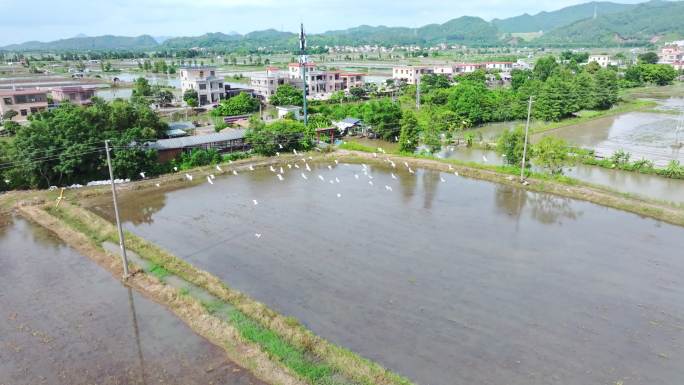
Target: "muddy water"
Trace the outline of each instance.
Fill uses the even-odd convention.
[[[259,383],[246,371],[226,360],[225,352],[197,335],[167,310],[121,285],[106,271],[66,246],[45,231],[23,220],[0,217],[0,385],[44,384],[250,384]]]
[[[576,125],[568,126],[543,133],[538,136],[534,136],[533,140],[549,135],[560,137],[575,145],[582,147],[595,149],[597,155],[604,157],[609,157],[618,150],[623,150],[631,154],[632,160],[646,159],[654,162],[656,166],[664,167],[672,160],[678,160],[684,163],[684,150],[671,147],[676,141],[675,131],[679,116],[670,114],[632,112],[615,116],[598,119]],[[684,141],[684,138],[680,137],[680,141]]]
[[[420,384],[559,384],[677,384],[684,378],[684,263],[684,229],[596,205],[448,175],[419,170],[414,175],[401,170],[396,181],[388,169],[372,167],[373,187],[358,165],[315,168],[306,181],[297,173],[287,172],[282,183],[266,169],[217,179],[214,183],[173,191],[145,192],[121,197],[126,228],[155,242],[201,268],[207,270],[282,313],[296,317],[315,332],[411,378]],[[111,208],[104,203],[95,210],[110,216]]]

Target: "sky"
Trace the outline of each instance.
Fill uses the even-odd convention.
[[[315,33],[357,26],[361,24],[416,27],[432,23],[440,23],[464,15],[481,17],[487,20],[510,17],[525,13],[535,14],[541,11],[552,11],[566,6],[587,2],[580,0],[478,0],[474,1],[454,0],[117,0],[110,1],[96,0],[64,0],[60,1],[32,0],[0,0],[0,46],[32,40],[50,41],[82,34],[93,36],[109,34],[113,35],[134,36],[145,34],[156,36],[195,36],[210,32],[236,32],[243,33],[271,28],[288,31],[295,31],[302,20],[308,33]],[[618,0],[633,3],[639,0]]]

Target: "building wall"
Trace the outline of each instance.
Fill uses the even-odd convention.
[[[197,94],[198,100],[200,105],[216,103],[224,98],[224,87],[223,80],[215,76],[217,75],[214,67],[198,67],[194,68],[181,68],[180,72],[181,86],[181,90],[183,94],[188,90],[194,90]]]
[[[65,102],[67,101],[73,104],[80,105],[86,105],[92,103],[92,99],[95,95],[95,90],[88,88],[53,88],[51,92],[52,97],[55,102]]]
[[[4,115],[7,111],[12,110],[16,111],[17,115],[11,120],[19,122],[26,121],[31,114],[47,110],[48,105],[46,92],[39,91],[28,93],[24,91],[13,92],[0,92],[0,114]]]

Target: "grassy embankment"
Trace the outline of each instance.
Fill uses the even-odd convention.
[[[145,240],[129,233],[126,242],[129,249],[151,263],[150,275],[162,279],[169,274],[173,274],[192,284],[202,288],[233,308],[229,314],[225,314],[229,326],[237,330],[242,340],[255,345],[275,362],[291,371],[299,379],[311,384],[353,383],[358,384],[409,385],[410,381],[386,370],[377,364],[362,358],[349,350],[334,345],[312,333],[291,317],[284,317],[245,295],[231,288],[217,278],[183,261]],[[116,230],[110,223],[83,208],[66,203],[58,208],[46,207],[46,211],[74,231],[87,237],[93,248],[103,251],[102,243],[106,241],[117,242]],[[211,313],[221,304],[203,303],[206,312]],[[69,197],[81,199],[88,196],[88,192],[81,191]],[[106,189],[98,188],[90,192],[94,196],[106,194]],[[267,159],[260,162],[248,162],[252,163],[270,164],[275,159]],[[142,181],[140,188],[150,187],[151,181]],[[207,168],[193,170],[196,172],[209,172]],[[287,161],[291,157],[281,157],[276,161]],[[176,178],[170,178],[166,182],[171,185]],[[237,168],[241,165],[236,161],[232,166]],[[28,192],[18,196],[29,197]],[[16,203],[19,197],[14,197]]]

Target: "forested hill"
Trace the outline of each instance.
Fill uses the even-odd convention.
[[[94,37],[76,37],[58,40],[50,42],[43,42],[33,41],[1,47],[2,49],[10,51],[77,51],[100,50],[144,50],[157,48],[158,44],[154,38],[148,35],[143,35],[136,37],[106,35]]]
[[[595,19],[586,19],[552,31],[539,39],[539,44],[546,44],[576,46],[593,46],[634,45],[643,44],[653,40],[663,39],[667,40],[681,38],[684,34],[684,2],[656,1],[640,4],[624,12],[600,16]]]
[[[684,2],[655,0],[645,3],[637,4],[621,4],[609,2],[592,2],[568,7],[552,12],[543,12],[532,16],[527,14],[507,19],[498,19],[488,22],[478,17],[465,16],[453,19],[441,24],[431,24],[416,28],[361,25],[357,27],[309,35],[309,46],[360,45],[433,45],[441,43],[474,46],[504,45],[514,41],[520,44],[543,46],[607,46],[644,44],[655,38],[673,39],[684,37],[684,23],[680,20],[684,14]],[[297,48],[297,34],[269,29],[242,34],[208,33],[200,36],[168,38],[160,44],[150,36],[126,37],[116,36],[78,37],[45,43],[30,42],[1,48],[10,51],[58,51],[119,50],[142,51],[198,48],[252,51],[259,49],[290,50]],[[542,38],[525,42],[518,39],[511,39],[511,33],[537,32],[544,31]]]
[[[637,6],[633,4],[624,4],[609,2],[591,2],[567,7],[551,12],[543,12],[533,15],[525,14],[518,16],[505,19],[495,19],[491,22],[496,26],[500,32],[509,33],[539,32],[540,31],[546,32],[569,25],[580,20],[592,18],[595,12],[599,15],[613,14],[629,10]]]

